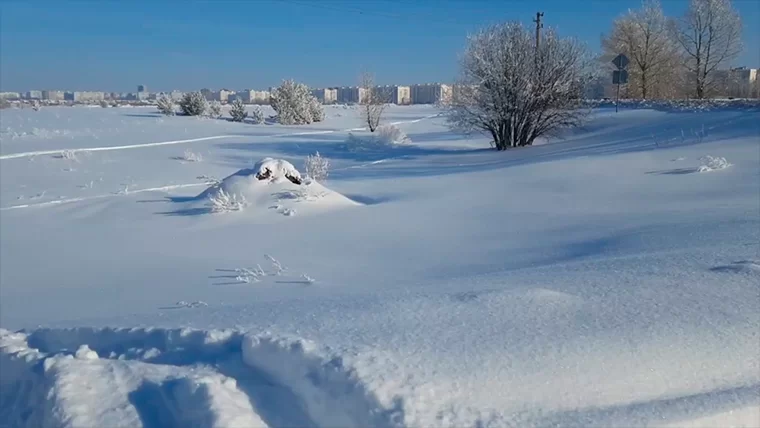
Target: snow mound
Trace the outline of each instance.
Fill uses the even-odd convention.
[[[216,330],[112,329],[79,328],[75,329],[41,329],[25,334],[0,330],[0,419],[14,427],[59,426],[197,426],[220,427],[315,426],[397,426],[403,416],[400,403],[379,399],[370,388],[372,380],[360,374],[354,364],[360,361],[347,354],[343,356],[306,340],[265,335],[244,335],[240,332]],[[67,350],[78,348],[75,358]],[[97,352],[107,357],[98,359]]]
[[[722,157],[715,157],[707,155],[699,159],[702,163],[702,165],[698,167],[698,172],[708,172],[712,171],[725,169],[732,165],[728,162],[726,158]]]
[[[303,179],[298,170],[287,161],[269,158],[260,161],[254,168],[240,170],[210,187],[195,198],[205,202],[211,212],[252,211],[274,212],[283,216],[292,216],[296,214],[326,211],[343,207],[360,205],[360,204],[309,179]]]

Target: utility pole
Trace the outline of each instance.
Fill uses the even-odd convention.
[[[540,42],[541,28],[543,28],[543,24],[540,19],[544,16],[544,12],[537,12],[536,14],[536,18],[532,21],[536,23],[536,54],[538,54],[540,45]]]

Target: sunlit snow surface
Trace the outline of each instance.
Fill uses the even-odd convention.
[[[217,120],[158,116],[152,108],[79,108],[5,109],[0,114],[0,328],[0,426],[337,426],[759,426],[760,420],[760,132],[757,110],[727,107],[697,111],[598,108],[585,126],[529,147],[501,153],[489,150],[487,137],[452,134],[433,106],[390,107],[385,122],[395,122],[411,142],[352,149],[348,134],[365,135],[356,109],[328,106],[326,122],[303,126],[253,125]],[[325,183],[256,183],[240,173],[267,157],[286,160],[303,173],[303,158],[318,151],[332,163]],[[211,212],[207,194],[219,187],[244,195],[247,204],[239,211]]]

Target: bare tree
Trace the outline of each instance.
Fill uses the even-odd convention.
[[[691,0],[689,7],[683,17],[673,22],[671,27],[675,38],[683,49],[686,60],[686,67],[694,83],[694,95],[700,99],[708,96],[715,84],[715,71],[736,57],[741,52],[741,34],[742,26],[740,16],[733,8],[730,0]]]
[[[386,106],[387,97],[374,83],[374,76],[369,73],[363,73],[360,79],[359,97],[361,108],[361,113],[362,121],[367,124],[370,132],[374,132],[379,127],[383,112]]]
[[[630,80],[628,87],[628,96],[636,96],[646,99],[651,97],[658,98],[664,98],[674,95],[668,82],[672,80],[673,75],[679,72],[676,59],[677,45],[668,28],[667,21],[660,4],[659,0],[644,0],[640,10],[630,10],[624,15],[614,21],[611,33],[602,39],[602,45],[606,55],[613,56],[623,52],[631,61],[629,68]]]
[[[467,132],[478,131],[490,134],[493,139],[493,145],[499,150],[532,144],[537,137],[551,133],[561,127],[578,125],[587,113],[580,106],[586,84],[591,76],[589,68],[590,60],[584,47],[572,39],[562,39],[552,30],[546,31],[541,40],[540,48],[536,49],[536,42],[533,30],[528,30],[518,23],[507,23],[491,27],[469,38],[468,45],[462,59],[460,80],[453,90],[451,103],[447,110],[450,127]]]

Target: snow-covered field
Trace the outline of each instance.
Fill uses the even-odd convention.
[[[535,146],[501,153],[488,150],[488,139],[450,133],[434,107],[390,107],[386,116],[412,139],[403,145],[357,144],[363,133],[354,109],[329,106],[325,122],[306,126],[254,125],[207,119],[157,116],[152,108],[77,108],[9,109],[0,111],[0,328],[0,426],[93,426],[344,427],[367,426],[760,426],[760,124],[757,110],[731,108],[697,112],[597,109],[586,126]],[[271,183],[240,175],[266,157],[286,160],[303,172],[304,157],[318,151],[332,163],[328,181],[301,186],[285,181]],[[221,189],[244,195],[245,203],[218,211],[205,197]]]

